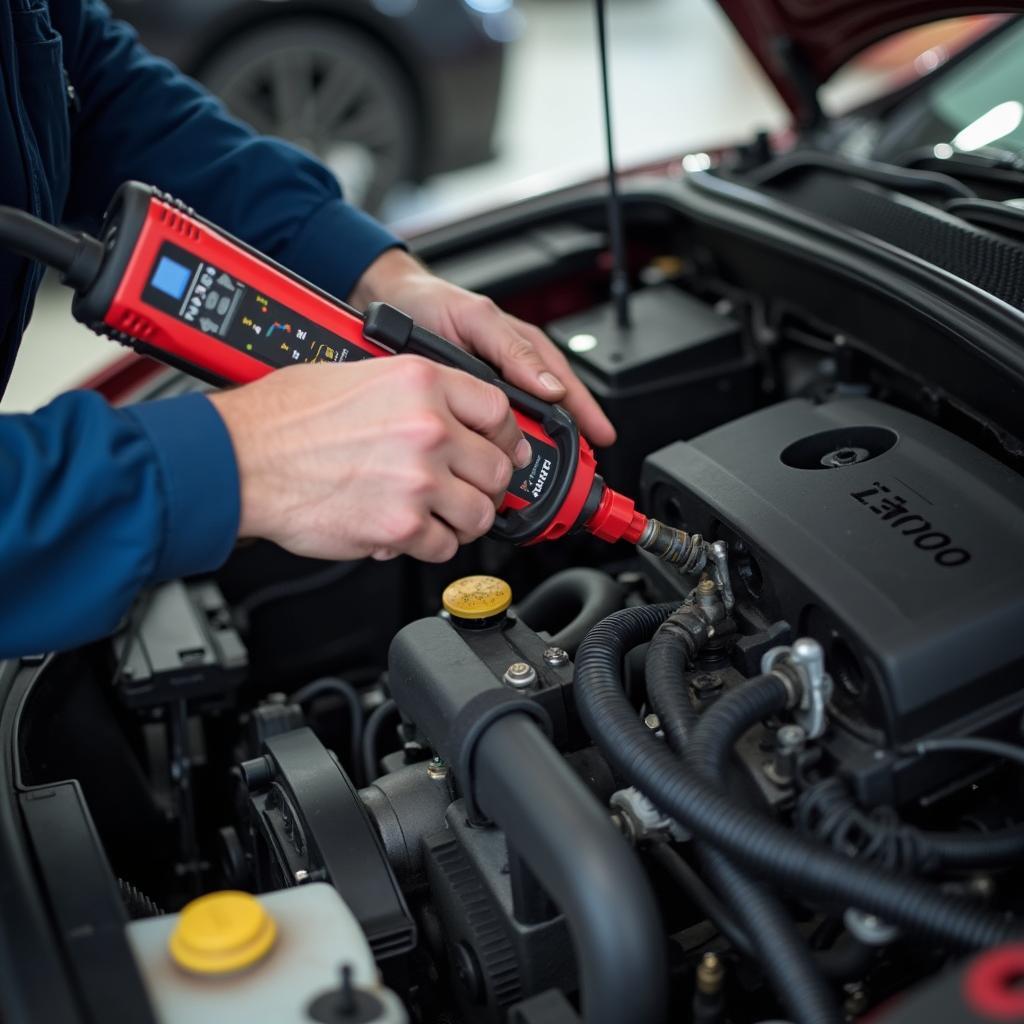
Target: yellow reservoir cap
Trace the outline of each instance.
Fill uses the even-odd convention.
[[[169,940],[169,950],[174,962],[190,972],[207,975],[229,973],[249,967],[259,962],[273,946],[277,931],[276,923],[259,900],[250,894],[238,891],[222,891],[205,895],[192,901],[182,910],[176,927]]]
[[[475,575],[458,579],[446,587],[442,596],[443,607],[452,617],[465,620],[479,620],[499,615],[508,609],[512,600],[512,592],[510,586],[503,580],[495,577],[483,575]]]

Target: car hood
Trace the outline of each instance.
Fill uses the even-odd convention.
[[[959,3],[930,0],[718,0],[721,6],[801,124],[806,124],[818,117],[815,90],[852,57],[872,44],[905,29],[950,17],[1001,12],[1024,13],[1024,0],[996,4],[991,0],[963,0]]]

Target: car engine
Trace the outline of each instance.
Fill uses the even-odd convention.
[[[677,345],[637,343],[624,358],[571,341],[595,329],[600,197],[540,211],[512,237],[493,224],[490,249],[439,238],[433,255],[441,270],[487,291],[565,340],[581,374],[624,427],[602,466],[650,515],[700,538],[707,557],[689,574],[640,551],[606,550],[587,537],[521,550],[483,540],[441,568],[404,562],[328,565],[291,558],[265,544],[243,545],[216,578],[170,582],[143,596],[112,640],[7,668],[8,698],[17,698],[14,790],[59,937],[92,1019],[136,1021],[281,1021],[535,1024],[888,1020],[924,1021],[940,997],[950,1020],[1012,1019],[990,1014],[1024,972],[1018,942],[1024,889],[1024,685],[1024,486],[1014,434],[897,350],[915,331],[935,346],[924,312],[885,349],[885,320],[851,298],[833,302],[834,324],[809,307],[826,288],[804,267],[802,307],[751,239],[730,242],[709,214],[710,193],[671,200],[638,187],[631,203],[632,272],[650,293],[674,291],[659,323],[677,323]]]

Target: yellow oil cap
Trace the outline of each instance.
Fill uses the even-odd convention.
[[[494,617],[507,610],[512,600],[512,592],[510,586],[505,581],[495,577],[483,575],[474,575],[459,579],[446,586],[442,596],[443,608],[454,618],[465,620],[479,620]]]
[[[248,893],[237,891],[222,891],[205,895],[189,903],[182,911],[177,926],[169,939],[169,951],[174,961],[186,970],[201,974],[221,974],[235,971],[255,965],[269,952],[275,940],[277,928],[273,919],[260,901]]]

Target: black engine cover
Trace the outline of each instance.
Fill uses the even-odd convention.
[[[789,400],[653,454],[644,464],[644,508],[687,529],[730,541],[738,599],[753,602],[770,620],[785,619],[797,635],[811,635],[822,641],[836,685],[833,711],[854,731],[875,742],[901,743],[937,731],[974,732],[998,719],[1005,722],[1024,697],[1024,482],[1011,469],[935,425],[877,401],[859,398],[816,404],[803,400]]]

